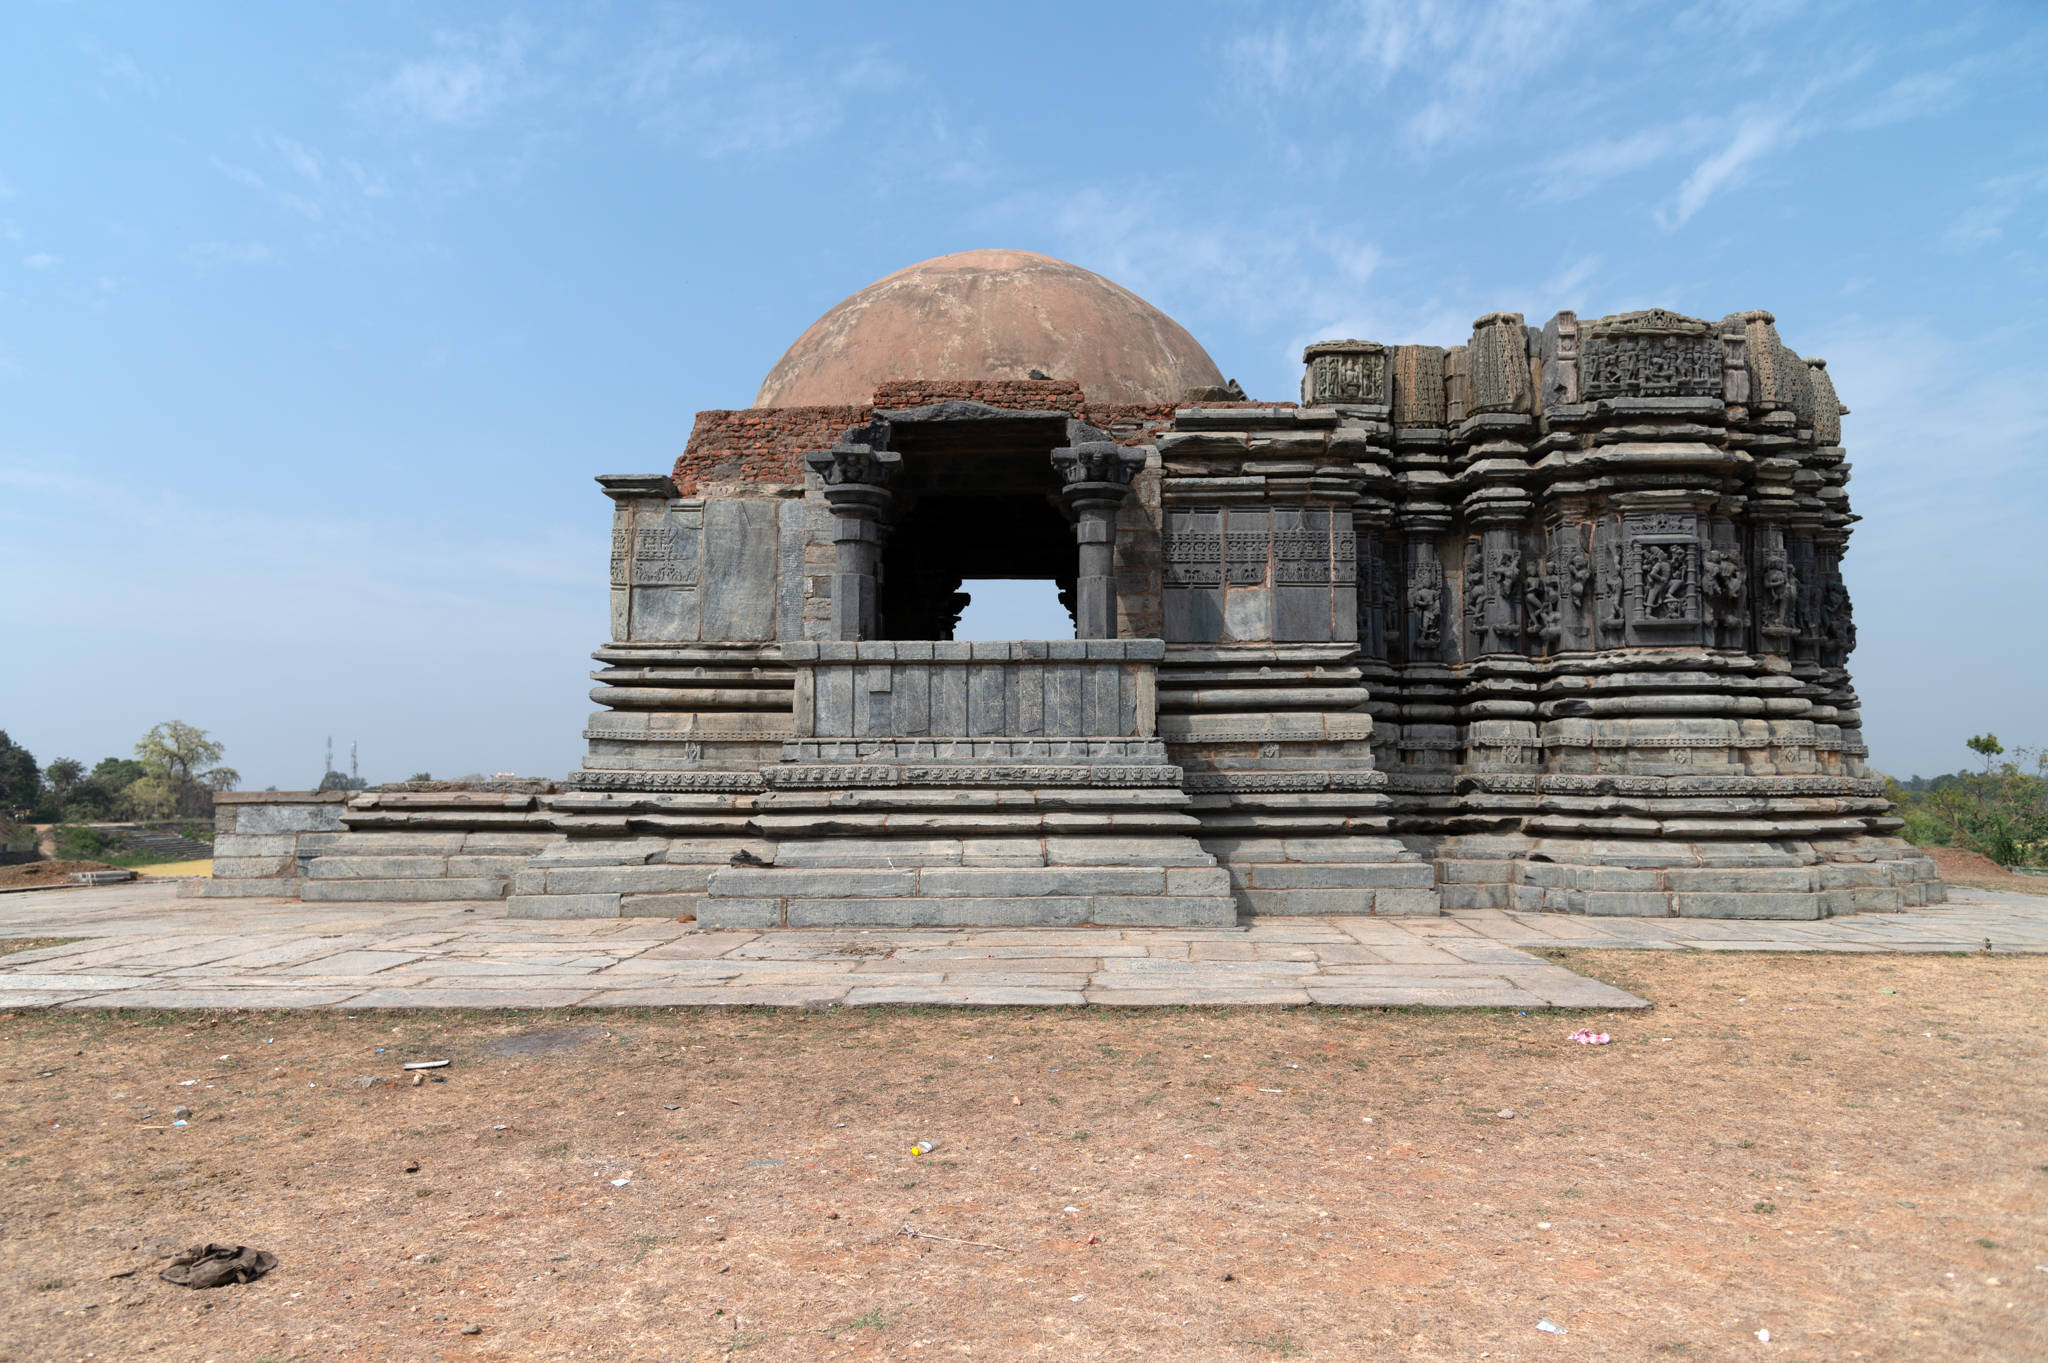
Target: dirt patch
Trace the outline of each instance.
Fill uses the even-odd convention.
[[[47,860],[0,866],[0,888],[63,883],[75,872],[129,869],[91,860]]]
[[[58,946],[85,939],[72,937],[47,937],[0,939],[0,956]]]
[[[546,1056],[569,1054],[587,1043],[612,1035],[600,1027],[570,1026],[523,1032],[499,1038],[488,1043],[484,1049],[496,1056]]]
[[[1998,890],[2037,895],[2048,895],[2048,876],[2029,876],[2013,874],[1998,863],[1980,853],[1954,848],[1929,847],[1920,849],[1936,862],[1943,880],[1950,884],[1989,890]]]
[[[864,1359],[881,1358],[1460,1359],[1756,1357],[1814,1360],[2035,1357],[2048,1322],[2044,1035],[2048,958],[1567,952],[1569,964],[1656,1001],[1642,1014],[1545,1015],[1307,1010],[432,1013],[0,1016],[1,1179],[0,1356],[202,1359]],[[207,1240],[273,1250],[283,1262],[256,1284],[197,1293],[157,1281],[158,1254]],[[579,1029],[596,1032],[564,1053],[500,1052]],[[442,1057],[445,1082],[410,1085],[401,1063]],[[1615,1039],[1596,1048],[1563,1040],[1587,1022]],[[191,1126],[159,1131],[176,1103],[192,1108]]]

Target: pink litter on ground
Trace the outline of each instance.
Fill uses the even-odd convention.
[[[1582,1027],[1570,1034],[1567,1039],[1581,1044],[1592,1045],[1601,1045],[1608,1044],[1612,1038],[1606,1033],[1595,1033]]]

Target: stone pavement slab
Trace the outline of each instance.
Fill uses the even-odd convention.
[[[0,1008],[530,1008],[749,1005],[812,1007],[911,1004],[1030,1007],[1203,1005],[1628,1009],[1647,1002],[1578,974],[1530,949],[1917,952],[2048,951],[2048,898],[1952,888],[1948,904],[1910,912],[1790,923],[1579,917],[1486,910],[1430,918],[1250,919],[1222,928],[697,931],[670,920],[508,920],[501,905],[460,902],[348,903],[175,899],[169,887],[144,883],[9,895],[0,900],[0,936],[84,939],[0,957]]]

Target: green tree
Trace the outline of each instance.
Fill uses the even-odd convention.
[[[1994,734],[1971,737],[1966,745],[1985,760],[1982,774],[1959,773],[1959,779],[1934,791],[1925,802],[1925,810],[1949,830],[1951,844],[1975,850],[2004,865],[2017,865],[2037,857],[2048,842],[2048,749],[2018,749],[2013,755],[2020,760],[1994,764],[2006,752]],[[2021,769],[2028,760],[2036,770],[2031,775]]]
[[[74,759],[61,757],[51,761],[44,770],[44,779],[49,791],[50,802],[55,809],[61,810],[73,791],[86,777],[86,769],[82,763]]]
[[[211,810],[213,793],[234,789],[241,781],[238,772],[219,764],[225,750],[203,730],[176,720],[155,725],[135,747],[136,757],[145,772],[143,778],[129,787],[126,793],[140,810],[156,818],[203,815]]]
[[[4,731],[0,731],[0,818],[12,820],[30,818],[41,801],[42,787],[40,770],[32,754],[12,741]]]

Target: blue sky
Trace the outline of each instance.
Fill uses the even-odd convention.
[[[1958,768],[1969,733],[2044,743],[2043,524],[2048,507],[2048,7],[2030,3],[1511,3],[864,5],[22,3],[0,22],[0,726],[42,758],[123,755],[150,724],[174,716],[213,731],[252,787],[316,781],[325,737],[360,742],[368,778],[507,770],[557,776],[577,764],[591,648],[602,642],[609,508],[592,475],[666,469],[700,408],[745,406],[782,349],[840,297],[916,259],[989,245],[1041,250],[1110,276],[1174,315],[1257,397],[1294,393],[1303,343],[1331,335],[1455,344],[1485,311],[1607,313],[1659,304],[1704,317],[1768,306],[1794,349],[1827,358],[1845,401],[1859,528],[1845,569],[1859,606],[1856,673],[1875,765],[1903,776]]]

